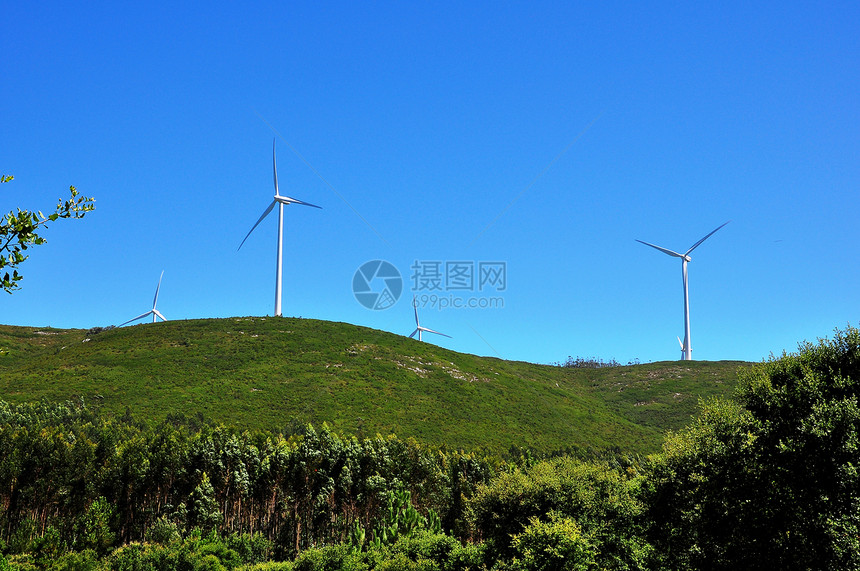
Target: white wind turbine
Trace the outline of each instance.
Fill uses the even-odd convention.
[[[681,258],[682,262],[682,269],[684,300],[684,317],[685,337],[683,343],[678,339],[681,345],[682,355],[682,360],[691,360],[691,350],[690,327],[689,311],[688,278],[687,265],[691,260],[689,254],[700,245],[708,238],[728,223],[727,221],[705,236],[698,241],[683,254],[646,242],[637,239],[636,241],[656,249],[671,256]]]
[[[417,300],[415,296],[413,296],[413,305],[416,325],[416,329],[408,336],[413,339],[417,332],[418,335],[418,340],[422,342],[422,333],[427,332],[436,334],[441,335],[445,337],[451,338],[451,336],[433,330],[420,325],[418,316],[417,307]]]
[[[278,234],[277,239],[276,279],[275,288],[275,316],[281,316],[281,296],[283,237],[283,227],[284,205],[296,204],[319,208],[321,207],[289,197],[280,195],[278,187],[278,179],[276,165],[275,144],[276,140],[273,140],[273,169],[275,193],[273,201],[264,212],[245,237],[237,250],[240,249],[252,232],[273,209],[277,203],[279,207]]]
[[[166,319],[156,308],[158,296],[159,293],[161,280],[162,280],[164,271],[163,270],[159,279],[154,298],[153,303],[152,309],[134,318],[123,323],[118,327],[120,327],[137,320],[141,319],[150,315],[152,315],[152,322],[155,323],[158,317],[162,319],[162,321],[166,321]]]

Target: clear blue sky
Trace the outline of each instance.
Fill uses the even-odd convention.
[[[506,262],[505,291],[434,292],[457,299],[502,297],[503,309],[421,309],[422,324],[453,336],[424,338],[459,351],[549,364],[573,356],[649,361],[678,359],[683,326],[680,262],[635,242],[637,238],[681,252],[727,219],[732,221],[695,251],[689,268],[693,358],[761,360],[860,320],[860,33],[860,3],[840,1],[754,3],[493,2],[121,3],[7,2],[3,8],[0,170],[16,177],[0,194],[3,212],[17,207],[50,210],[71,184],[97,199],[97,209],[82,221],[59,221],[46,230],[47,245],[31,250],[20,292],[0,297],[0,323],[21,325],[87,328],[120,323],[149,309],[160,272],[165,271],[158,306],[168,320],[272,314],[277,216],[266,219],[237,253],[238,245],[272,198],[271,145],[276,136],[281,192],[324,207],[285,209],[284,315],[356,323],[406,335],[413,330],[411,265],[418,262]],[[353,274],[365,261],[388,260],[403,274],[404,294],[390,309],[373,311],[360,306],[352,292]]]

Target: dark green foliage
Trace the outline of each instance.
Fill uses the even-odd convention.
[[[585,542],[593,547],[595,559],[602,569],[644,569],[651,551],[643,536],[642,505],[638,498],[639,479],[632,474],[623,473],[605,464],[584,462],[565,457],[539,462],[524,470],[518,469],[502,474],[487,485],[480,486],[470,505],[471,519],[475,534],[485,539],[492,558],[511,559],[517,555],[512,536],[521,536],[529,526],[536,527],[536,519],[546,523],[551,514],[561,518],[568,518],[580,528]]]
[[[197,408],[170,412],[162,422],[129,404],[114,408],[85,406],[83,399],[0,405],[0,569],[88,571],[125,570],[394,570],[487,571],[591,569],[860,569],[860,333],[851,327],[830,341],[801,345],[801,351],[741,371],[736,401],[707,398],[693,424],[665,439],[663,451],[642,462],[627,446],[587,446],[593,433],[603,439],[606,424],[573,424],[586,445],[567,440],[554,451],[511,443],[504,461],[488,449],[475,453],[392,436],[344,437],[325,424],[315,427],[293,417],[278,430],[240,430],[211,421]],[[445,352],[449,365],[478,377],[494,370],[503,382],[470,396],[495,398],[504,393],[519,407],[528,393],[539,401],[548,395],[588,403],[579,380],[588,379],[591,397],[598,395],[615,410],[633,419],[632,403],[652,394],[651,412],[670,405],[658,396],[700,378],[712,387],[724,382],[711,363],[661,364],[614,368],[551,368],[475,360]],[[396,393],[375,363],[398,357],[373,333],[377,342],[351,346],[339,369],[352,360],[367,377],[334,375],[335,386],[370,380],[379,386],[361,388],[379,400]],[[67,357],[55,339],[42,339],[22,328],[0,328],[0,345],[14,349],[0,361]],[[316,335],[338,335],[338,329],[308,320],[269,320],[281,328],[288,323],[310,334],[291,357],[302,362],[302,350],[323,356],[326,345]],[[174,357],[203,339],[179,324],[185,342],[173,347],[170,335],[142,337],[154,345],[142,354],[183,347]],[[134,352],[116,341],[142,340],[125,329],[99,331],[100,350]],[[459,384],[435,370],[437,404],[476,383]],[[85,360],[111,359],[103,352],[79,353],[64,362],[73,370]],[[417,348],[427,372],[442,354],[424,344]],[[308,360],[264,390],[290,383]],[[190,327],[221,334],[225,331],[192,322]],[[356,406],[368,406],[368,396],[355,392]],[[553,426],[561,417],[551,412],[541,421]],[[56,332],[63,344],[74,332]],[[259,334],[271,335],[275,329],[258,328]],[[517,396],[517,382],[528,390]]]
[[[180,527],[175,522],[171,521],[165,516],[161,516],[146,530],[145,535],[146,542],[157,543],[163,545],[167,545],[181,539]]]
[[[401,554],[407,559],[414,562],[423,561],[442,571],[467,571],[483,569],[485,564],[484,553],[482,546],[469,543],[464,546],[455,538],[447,535],[430,531],[420,531],[400,539],[389,549],[389,553]]]
[[[265,562],[270,558],[273,546],[272,542],[264,537],[262,533],[258,532],[252,534],[246,533],[229,535],[226,540],[227,547],[234,551],[241,559],[243,563],[252,564]]]
[[[210,531],[221,522],[221,512],[215,498],[215,492],[206,472],[203,472],[200,484],[197,485],[188,498],[188,513],[187,517],[188,525],[192,527],[198,527],[205,531]]]
[[[79,403],[10,405],[0,401],[0,503],[3,507],[0,534],[11,553],[29,552],[42,559],[55,558],[69,549],[91,549],[103,556],[113,545],[145,540],[168,548],[197,529],[206,534],[213,530],[233,538],[227,544],[249,562],[259,562],[271,556],[289,558],[316,544],[348,542],[356,530],[372,530],[388,544],[421,528],[441,532],[443,515],[456,521],[458,514],[449,515],[452,493],[473,489],[493,473],[493,468],[462,452],[449,454],[393,437],[369,439],[342,438],[324,426],[319,430],[307,425],[301,438],[268,433],[239,433],[221,426],[203,425],[198,432],[166,422],[151,427],[137,422],[131,413],[112,419]]]
[[[420,559],[416,561],[410,559],[402,553],[395,553],[390,557],[380,562],[374,569],[377,571],[439,571],[439,567],[434,562],[424,559]]]
[[[45,566],[58,559],[67,551],[67,546],[60,533],[54,526],[48,526],[43,533],[32,540],[28,548],[28,552],[32,555],[36,564],[40,566]]]
[[[74,544],[75,548],[79,550],[92,550],[100,556],[107,554],[115,542],[116,537],[112,529],[115,512],[114,508],[105,498],[100,496],[88,507],[86,511],[76,522]]]
[[[669,439],[662,453],[654,458],[650,474],[652,535],[667,568],[860,569],[860,448],[860,331],[851,327],[837,332],[834,339],[802,344],[799,352],[763,363],[742,374],[737,398],[743,407],[719,401],[707,402],[701,416],[694,425]]]
[[[748,484],[762,468],[755,464],[755,455],[752,449],[756,436],[748,413],[735,403],[724,401],[712,401],[704,406],[701,414],[689,428],[667,439],[663,452],[652,459],[648,481],[652,489],[649,502],[652,541],[663,560],[663,569],[733,569],[730,562],[767,547],[756,545],[754,537],[744,523],[755,524],[758,511],[758,489]]]
[[[399,489],[384,493],[385,502],[373,531],[372,544],[378,547],[395,543],[400,539],[408,537],[420,530],[424,530],[437,534],[441,532],[441,521],[437,513],[433,509],[428,510],[428,515],[424,516],[417,511],[412,503],[411,493],[406,490]],[[361,536],[361,532],[357,529],[353,537]],[[362,542],[356,542],[360,548]]]
[[[63,555],[49,564],[46,568],[51,571],[101,571],[102,567],[98,554],[94,551],[88,549],[80,552],[70,552]]]
[[[292,571],[365,571],[370,569],[365,561],[365,557],[359,552],[346,545],[341,544],[319,548],[311,548],[301,553],[294,562],[292,567]]]
[[[484,560],[484,554],[480,546],[470,545],[463,546],[458,540],[447,535],[424,530],[419,530],[413,533],[401,536],[392,544],[373,543],[363,552],[353,546],[342,544],[309,549],[301,553],[293,563],[292,571],[308,571],[351,570],[355,571],[386,570],[463,571],[477,571],[489,569]]]
[[[551,513],[548,521],[542,521],[536,517],[532,518],[523,532],[513,537],[512,546],[515,553],[511,568],[515,570],[530,571],[586,571],[597,566],[595,552],[588,538],[583,535],[580,526],[570,518]]]
[[[217,535],[202,536],[198,534],[193,534],[184,540],[166,545],[133,543],[115,550],[105,561],[103,567],[106,571],[223,571],[237,568],[243,562],[238,554],[227,546]]]

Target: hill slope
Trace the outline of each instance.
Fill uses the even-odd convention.
[[[99,332],[0,326],[0,399],[13,402],[83,397],[89,404],[100,403],[103,409],[121,414],[128,405],[135,415],[160,420],[171,414],[197,415],[248,429],[293,430],[305,424],[327,422],[336,431],[360,436],[391,433],[449,447],[500,451],[515,445],[546,451],[573,446],[597,448],[615,447],[641,453],[656,450],[666,430],[680,428],[696,410],[698,398],[732,392],[741,362],[666,362],[597,369],[564,368],[462,354],[393,334],[348,324],[305,319],[249,317],[182,321],[148,324]]]

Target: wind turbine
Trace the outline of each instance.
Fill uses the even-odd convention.
[[[162,280],[164,271],[163,270],[159,279],[154,298],[153,305],[151,310],[121,324],[119,327],[123,326],[134,321],[144,318],[151,314],[153,323],[157,322],[157,317],[161,317],[162,321],[166,321],[166,319],[156,308],[158,296],[159,293],[161,280]]]
[[[272,210],[277,203],[279,210],[278,231],[277,242],[276,279],[275,284],[275,307],[274,316],[281,316],[281,297],[283,238],[283,227],[284,205],[296,204],[319,208],[321,207],[299,200],[279,194],[275,148],[276,138],[273,142],[273,167],[275,194],[272,202],[267,208],[245,237],[237,250],[239,250],[253,231]]]
[[[417,332],[418,335],[418,340],[422,342],[422,333],[427,332],[436,334],[441,335],[445,337],[451,338],[451,336],[433,330],[420,325],[418,316],[417,307],[417,300],[415,296],[413,296],[413,305],[416,325],[416,329],[408,336],[413,339]]]
[[[689,254],[713,234],[730,222],[727,221],[705,236],[698,241],[683,254],[646,242],[637,239],[636,241],[656,249],[671,256],[681,258],[682,262],[682,271],[684,298],[684,307],[685,337],[683,343],[678,339],[681,346],[682,354],[682,360],[691,360],[691,348],[690,329],[687,263],[691,261]]]

